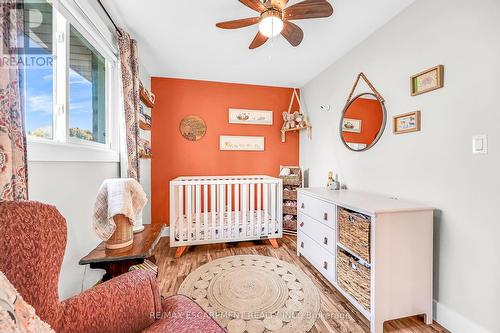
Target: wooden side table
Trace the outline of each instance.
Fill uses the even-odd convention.
[[[125,248],[112,250],[106,249],[105,242],[101,242],[97,247],[79,261],[80,266],[89,264],[91,269],[103,269],[107,272],[103,277],[103,282],[127,272],[131,266],[141,264],[147,259],[153,262],[156,262],[153,255],[154,250],[162,234],[165,224],[151,224],[149,225],[144,225],[144,231],[134,234],[134,240],[132,245]]]

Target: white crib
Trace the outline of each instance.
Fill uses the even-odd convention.
[[[178,177],[170,182],[170,246],[179,247],[176,256],[181,256],[185,247],[192,245],[264,239],[274,239],[282,237],[282,179],[266,176],[211,176],[209,177]]]

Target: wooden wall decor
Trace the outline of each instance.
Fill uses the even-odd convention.
[[[393,130],[394,134],[400,134],[412,132],[416,132],[421,130],[421,111],[417,111],[413,112],[394,116],[393,121]]]
[[[284,122],[281,131],[281,141],[284,142],[286,141],[286,133],[290,131],[298,131],[303,129],[307,129],[307,136],[310,140],[312,137],[311,131],[312,127],[309,122],[307,116],[302,112],[302,108],[300,98],[297,91],[294,87],[289,106],[288,111],[284,113]],[[291,128],[287,125],[287,113],[291,117],[293,125]],[[294,112],[292,109],[295,98],[297,102],[299,110]],[[296,122],[297,116],[300,120],[300,122]]]
[[[265,151],[265,140],[264,136],[226,136],[222,135],[224,136],[220,136],[219,142],[219,147],[221,151]]]
[[[411,95],[414,96],[429,92],[438,89],[443,88],[444,84],[444,65],[439,65],[421,72],[412,76],[410,80],[411,90]]]
[[[182,119],[180,126],[180,132],[182,136],[186,139],[190,141],[197,141],[203,138],[206,133],[206,125],[204,121],[201,117],[194,115],[189,115]]]
[[[253,110],[243,109],[229,108],[229,124],[238,124],[261,125],[273,125],[273,111],[263,110]]]

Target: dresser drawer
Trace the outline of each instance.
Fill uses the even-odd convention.
[[[365,309],[370,310],[371,280],[371,269],[361,264],[352,256],[339,248],[337,251],[336,261],[337,259],[337,282],[340,287],[360,303]]]
[[[298,221],[298,230],[302,232],[314,240],[322,247],[331,253],[335,253],[336,245],[335,228],[331,228],[325,225],[302,213],[299,213],[297,223]]]
[[[331,203],[309,196],[299,192],[298,195],[298,211],[307,215],[333,228],[335,224],[335,205]]]
[[[362,259],[369,263],[370,263],[370,229],[371,221],[370,217],[359,213],[352,212],[338,206],[338,219],[339,239],[340,243]]]
[[[304,257],[324,276],[330,281],[333,282],[335,281],[335,258],[334,254],[330,253],[325,250],[318,244],[313,240],[299,230],[297,234],[297,252]]]

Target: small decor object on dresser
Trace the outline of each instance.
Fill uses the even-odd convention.
[[[444,65],[439,65],[429,69],[412,76],[411,79],[411,95],[414,96],[418,95],[438,89],[444,86]]]
[[[220,151],[265,151],[264,142],[264,136],[220,136]]]
[[[201,117],[194,115],[189,115],[182,119],[180,126],[180,131],[182,136],[186,139],[190,141],[197,141],[203,138],[206,133],[206,125],[204,121]]]
[[[255,110],[239,109],[229,108],[229,124],[239,124],[262,125],[273,125],[273,111],[261,110]]]
[[[398,115],[394,117],[394,134],[400,134],[419,131],[421,130],[421,114],[419,110],[414,112]]]
[[[333,171],[329,171],[328,176],[327,188],[330,190],[339,190],[340,188],[340,184],[334,176]]]
[[[297,231],[297,189],[304,186],[303,172],[303,168],[299,166],[280,166],[280,177],[283,182],[283,233],[287,234],[296,235]]]

